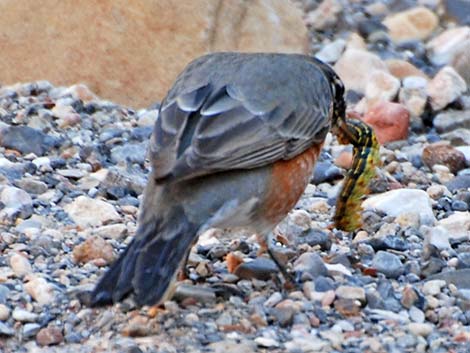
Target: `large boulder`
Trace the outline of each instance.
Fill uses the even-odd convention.
[[[144,0],[140,1],[108,0],[93,2],[66,0],[59,1],[53,0],[34,1],[22,0],[6,0],[0,2],[0,34],[2,46],[0,53],[0,84],[11,84],[22,81],[48,80],[57,85],[70,85],[80,82],[87,84],[94,92],[104,98],[135,107],[143,107],[162,99],[178,72],[192,59],[207,52],[227,50],[250,51],[303,52],[308,48],[307,30],[303,23],[301,10],[287,0],[257,0],[247,1],[213,0],[186,1],[172,0]]]

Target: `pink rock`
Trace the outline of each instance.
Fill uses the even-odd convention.
[[[363,120],[373,128],[377,136],[378,141],[382,144],[393,141],[406,139],[408,135],[408,130],[410,119],[410,115],[407,109],[401,104],[384,101],[381,101],[371,107],[367,112]]]
[[[335,24],[337,20],[337,15],[342,11],[342,7],[341,3],[337,0],[323,0],[316,9],[308,14],[306,18],[306,24],[317,30],[324,29],[331,25]]]

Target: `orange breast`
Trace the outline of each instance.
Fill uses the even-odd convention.
[[[289,160],[276,162],[273,167],[271,181],[268,190],[267,197],[263,205],[263,214],[267,221],[274,225],[280,222],[295,205],[303,193],[311,177],[312,171],[323,144],[319,144],[311,147],[299,155]]]

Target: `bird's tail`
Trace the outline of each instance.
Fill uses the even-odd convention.
[[[91,294],[90,305],[95,306],[104,305],[119,301],[133,292],[138,305],[151,305],[158,304],[163,301],[171,286],[177,272],[180,267],[196,236],[198,228],[188,220],[181,206],[173,206],[171,210],[160,217],[150,217],[144,216],[140,218],[140,223],[135,237],[126,249],[99,282]],[[143,213],[152,211],[144,208]]]

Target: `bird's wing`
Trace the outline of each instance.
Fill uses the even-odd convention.
[[[260,56],[227,54],[211,54],[191,64],[179,77],[163,103],[155,127],[150,148],[155,180],[179,180],[225,170],[254,168],[294,157],[316,143],[322,142],[330,126],[332,101],[330,83],[322,68],[308,57],[283,55]]]

